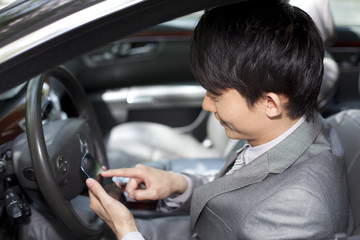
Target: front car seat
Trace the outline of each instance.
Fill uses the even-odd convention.
[[[209,114],[206,120],[207,135],[205,140],[201,142],[194,137],[189,133],[179,132],[175,129],[165,125],[151,122],[131,122],[118,125],[112,129],[108,137],[106,148],[111,168],[124,167],[131,167],[138,163],[158,162],[165,159],[169,160],[178,158],[187,159],[210,158],[225,158],[236,144],[238,142],[227,137],[224,129],[215,118],[213,114]]]
[[[350,205],[354,223],[354,230],[353,234],[360,234],[360,193],[359,189],[360,179],[360,115],[360,109],[356,109],[352,110],[345,110],[338,113],[326,119],[335,129],[338,134],[344,149],[344,153],[345,167],[347,178],[349,194]]]

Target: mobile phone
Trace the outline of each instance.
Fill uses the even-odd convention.
[[[126,198],[122,190],[113,182],[111,178],[103,178],[101,174],[104,171],[101,166],[89,152],[85,153],[81,161],[81,169],[87,178],[92,178],[98,181],[109,195],[124,204],[126,203]]]
[[[81,169],[88,179],[89,178],[93,178],[96,179],[101,185],[103,182],[103,177],[101,176],[101,172],[103,172],[103,170],[101,166],[89,152],[85,153],[81,161]]]

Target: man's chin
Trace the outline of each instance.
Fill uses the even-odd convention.
[[[238,139],[243,139],[243,135],[242,137],[238,132],[232,130],[227,126],[228,127],[223,127],[225,128],[225,132],[228,138],[237,140]]]
[[[228,137],[232,139],[235,139],[234,135],[235,135],[233,131],[228,127],[225,127],[224,125],[225,131],[225,132],[227,136]]]

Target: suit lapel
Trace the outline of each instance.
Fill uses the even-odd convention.
[[[191,204],[191,223],[193,228],[203,208],[209,200],[221,194],[235,190],[249,185],[257,182],[261,182],[268,174],[268,163],[266,155],[256,160],[257,163],[252,162],[230,175],[226,175],[219,178],[214,181],[207,184],[201,186],[194,191]]]
[[[231,166],[236,158],[236,155],[229,160],[218,174],[216,180],[210,183],[201,186],[194,191],[191,204],[191,221],[192,227],[194,227],[206,203],[216,196],[245,187],[252,184],[263,181],[270,173],[281,173],[292,165],[311,145],[319,134],[322,127],[322,119],[316,116],[314,122],[305,122],[284,140],[264,154],[260,156],[247,165],[230,175],[224,175],[229,167]]]

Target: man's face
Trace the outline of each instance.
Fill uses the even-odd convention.
[[[250,109],[244,97],[239,92],[234,89],[228,89],[219,96],[214,95],[209,92],[207,92],[204,98],[202,106],[204,110],[209,111],[214,113],[216,118],[225,129],[227,136],[233,139],[247,139],[252,146],[260,144],[259,140],[266,131],[267,128],[265,118],[267,118],[265,111],[265,105],[261,99]]]

